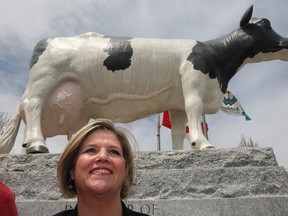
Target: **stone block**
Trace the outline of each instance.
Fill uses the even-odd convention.
[[[143,152],[135,153],[136,174],[131,197],[125,201],[127,205],[137,211],[157,216],[176,216],[195,215],[199,216],[246,215],[256,216],[261,215],[270,216],[281,216],[288,215],[288,174],[284,167],[279,167],[272,149],[268,148],[232,148],[228,149],[218,149],[195,151],[177,151]],[[57,164],[61,154],[37,154],[35,155],[0,155],[0,179],[13,189],[15,193],[20,216],[43,215],[50,215],[75,206],[77,199],[65,199],[59,191],[56,176]]]
[[[247,216],[284,216],[288,215],[288,196],[280,196],[264,197],[260,196],[258,197],[234,198],[221,198],[199,199],[151,199],[129,199],[124,201],[128,207],[136,211],[148,214],[152,216]],[[50,216],[63,210],[72,208],[76,205],[76,200],[43,201],[34,200],[36,201],[18,201],[17,206],[21,216],[44,215]]]
[[[139,152],[135,153],[135,159],[136,169],[172,169],[170,168],[179,169],[197,168],[229,167],[260,166],[276,166],[278,165],[274,154],[272,148],[226,148],[221,149],[212,149],[192,151],[171,151]],[[6,172],[10,171],[15,172],[42,171],[46,171],[52,169],[56,169],[60,154],[46,154],[18,155],[0,154],[0,172]]]

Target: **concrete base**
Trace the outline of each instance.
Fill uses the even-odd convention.
[[[129,199],[125,201],[126,205],[133,210],[150,215],[161,216],[247,216],[284,216],[288,215],[288,196],[277,197],[265,197],[216,199],[171,199],[163,200],[155,199],[151,200],[147,199],[140,200],[136,199]],[[52,215],[64,210],[73,208],[76,204],[76,200],[70,201],[67,200],[63,201],[25,201],[17,202],[17,207],[22,216],[29,215]]]
[[[141,152],[136,154],[136,176],[131,197],[125,201],[129,207],[137,211],[157,216],[187,216],[205,216],[227,216],[240,216],[244,215],[255,216],[281,216],[288,215],[288,175],[284,167],[278,167],[272,148],[233,148],[231,149],[216,149],[197,151]],[[60,154],[37,154],[35,155],[0,155],[0,179],[13,189],[16,196],[18,210],[20,216],[42,215],[52,215],[56,213],[75,206],[76,199],[69,200],[64,198],[58,189],[56,177],[56,169]]]

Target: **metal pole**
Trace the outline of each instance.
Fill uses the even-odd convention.
[[[204,135],[207,139],[208,141],[208,132],[206,126],[206,119],[204,114],[202,114],[203,129],[203,133]]]
[[[161,150],[160,135],[160,130],[161,126],[160,121],[160,112],[158,115],[157,131],[157,151],[160,151]]]

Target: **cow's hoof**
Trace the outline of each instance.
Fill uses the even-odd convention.
[[[213,145],[209,144],[205,145],[202,145],[200,148],[200,150],[209,149],[215,149],[215,147]]]
[[[42,145],[37,145],[39,146],[33,146],[29,147],[26,151],[27,154],[32,154],[45,153],[49,153],[49,151],[47,147]]]
[[[193,142],[191,143],[192,149],[197,150],[210,149],[214,149],[215,147],[209,143],[205,142],[199,143]]]
[[[203,149],[215,149],[215,147],[213,146],[208,146]]]

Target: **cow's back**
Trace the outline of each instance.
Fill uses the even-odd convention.
[[[67,79],[70,75],[71,79],[76,79],[89,94],[103,100],[114,94],[131,95],[136,95],[142,97],[149,97],[180,85],[180,81],[179,70],[182,63],[186,61],[187,57],[191,51],[195,41],[191,40],[176,40],[133,38],[121,37],[110,37],[101,35],[94,33],[87,33],[78,37],[62,38],[54,38],[49,40],[46,50],[42,54],[37,62],[31,67],[31,73],[41,73],[41,67],[47,67],[47,63],[59,79]]]

